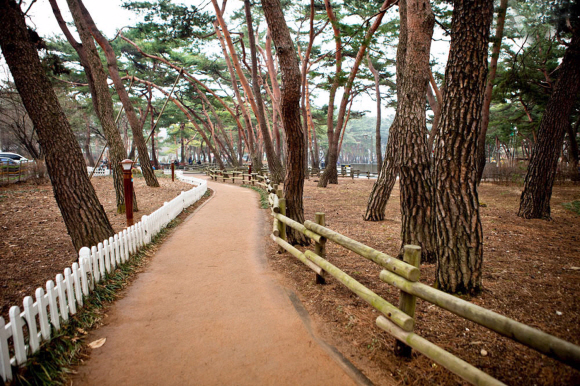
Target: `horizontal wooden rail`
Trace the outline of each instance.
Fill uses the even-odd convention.
[[[304,254],[308,259],[328,273],[376,309],[386,316],[397,325],[406,331],[413,331],[414,319],[400,310],[396,307],[379,296],[326,260],[312,252],[308,250]]]
[[[302,252],[285,241],[279,237],[271,234],[271,238],[279,245],[298,259],[312,270],[319,275],[323,275],[322,268],[321,268],[306,258],[306,257]]]
[[[309,237],[318,243],[325,240],[324,237],[314,232],[309,230],[303,225],[291,219],[276,212],[271,215],[279,221]]]
[[[580,368],[580,347],[551,335],[476,305],[423,284],[410,282],[384,269],[380,274],[381,280],[396,287],[401,290],[423,299],[473,322],[477,323],[538,351],[546,355],[554,358],[575,368]]]
[[[383,316],[379,316],[376,320],[377,326],[392,335],[397,339],[403,342],[452,372],[469,382],[475,385],[506,385],[494,378],[434,344],[418,335],[412,332],[408,332],[403,330],[391,322]]]
[[[328,239],[366,258],[371,260],[392,272],[397,274],[413,282],[419,281],[420,272],[418,268],[378,251],[359,242],[349,238],[308,220],[304,222],[304,226],[308,229],[323,236]]]

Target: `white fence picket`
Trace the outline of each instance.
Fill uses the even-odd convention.
[[[10,363],[10,357],[8,340],[11,336],[10,329],[7,328],[4,318],[0,316],[0,376],[4,381],[8,381],[12,380],[12,373]]]
[[[23,300],[23,313],[18,306],[11,307],[9,314],[10,322],[6,323],[0,316],[0,376],[5,382],[13,379],[11,366],[25,364],[29,353],[32,354],[40,349],[40,342],[51,340],[51,325],[57,332],[61,327],[61,321],[68,322],[69,315],[74,315],[84,304],[84,296],[89,296],[97,283],[118,266],[126,261],[145,245],[149,244],[157,234],[185,209],[201,198],[207,190],[207,181],[184,176],[179,171],[175,174],[179,180],[198,186],[179,195],[148,216],[143,216],[139,222],[91,248],[84,247],[79,250],[78,262],[73,263],[71,268],[66,267],[63,274],[57,274],[55,280],[48,280],[45,289],[37,288],[35,292],[36,302],[28,295]],[[10,357],[10,338],[12,338],[12,347],[15,358]],[[24,328],[26,324],[28,333],[26,341]],[[97,170],[95,176],[104,175]]]
[[[10,323],[11,328],[14,347],[15,356],[16,364],[20,365],[26,362],[27,357],[26,353],[26,349],[24,341],[24,335],[23,331],[24,323],[20,310],[19,306],[12,306],[9,311]]]
[[[39,335],[36,320],[37,311],[34,305],[33,300],[31,296],[26,296],[23,301],[25,319],[28,327],[28,338],[29,346],[31,353],[35,353],[39,348]]]
[[[40,327],[43,340],[50,340],[51,331],[49,323],[48,312],[47,308],[48,306],[48,299],[45,295],[43,288],[37,288],[35,294],[38,311]]]

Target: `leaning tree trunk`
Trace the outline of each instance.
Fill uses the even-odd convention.
[[[368,200],[365,214],[363,218],[366,221],[381,221],[385,219],[385,212],[387,203],[395,184],[398,171],[398,161],[399,129],[396,124],[396,119],[389,129],[389,136],[384,160],[381,165],[381,169],[377,180],[374,184]]]
[[[508,4],[508,0],[501,0],[497,15],[496,30],[493,40],[493,44],[492,53],[486,87],[485,90],[480,130],[478,135],[477,154],[477,167],[478,171],[477,176],[478,185],[481,181],[486,162],[485,152],[486,136],[489,124],[490,112],[490,108],[495,77],[497,70],[497,65],[501,48],[501,42],[503,37],[503,33],[507,8]]]
[[[115,123],[113,109],[113,104],[107,82],[107,76],[104,70],[97,50],[91,34],[83,18],[80,7],[77,0],[67,0],[72,15],[84,48],[91,71],[87,76],[91,76],[96,96],[98,108],[97,113],[106,136],[109,148],[110,158],[115,188],[118,213],[124,213],[125,207],[123,188],[123,173],[120,163],[126,156],[126,152],[118,129]],[[134,210],[137,210],[137,204],[134,195]]]
[[[278,0],[261,0],[263,11],[272,35],[278,55],[282,80],[281,110],[284,128],[286,135],[286,141],[288,160],[284,188],[284,195],[287,207],[287,216],[300,223],[304,222],[303,196],[304,178],[304,135],[300,117],[300,92],[301,80],[298,60],[291,36]],[[293,230],[288,233],[288,241],[293,244],[308,245],[310,240],[301,233]]]
[[[401,213],[402,217],[401,234],[402,246],[409,244],[421,246],[421,261],[431,263],[435,262],[434,236],[432,230],[432,214],[433,196],[430,169],[430,158],[427,145],[425,98],[429,81],[429,58],[431,41],[435,19],[428,0],[401,0],[398,5],[403,8],[406,1],[407,7],[407,46],[402,83],[400,83],[402,99],[398,101],[397,113],[398,117],[398,124],[401,128],[400,135],[400,161]]]
[[[52,183],[54,195],[75,249],[95,245],[112,236],[114,232],[93,187],[89,181],[81,150],[42,66],[34,45],[29,41],[30,37],[22,11],[14,0],[0,0],[0,48],[9,67],[17,89],[37,132],[39,141],[44,153],[48,173]]]
[[[269,169],[273,183],[280,183],[283,181],[284,171],[280,158],[276,153],[267,125],[263,102],[260,87],[260,83],[258,79],[257,56],[250,4],[249,0],[244,0],[244,4],[245,10],[252,64],[251,63],[253,92],[257,108],[257,117],[262,135]]]
[[[384,220],[386,206],[399,173],[400,156],[399,145],[399,135],[398,114],[397,112],[389,130],[389,137],[385,154],[385,158],[382,164],[378,179],[374,184],[368,200],[365,214],[363,218],[366,221],[380,221]],[[403,73],[405,66],[405,62],[407,47],[407,27],[406,2],[400,2],[399,7],[400,21],[399,42],[397,46],[396,63],[396,75],[398,84],[402,84],[403,80]],[[397,87],[397,100],[402,100],[401,87]]]
[[[147,185],[151,187],[160,187],[151,164],[143,133],[143,128],[122,82],[117,63],[116,55],[109,41],[101,34],[88,11],[81,0],[78,0],[85,21],[94,38],[101,47],[105,55],[110,75],[120,100],[123,106],[133,134],[133,141],[137,150],[142,173]]]
[[[482,289],[483,234],[479,213],[479,204],[477,190],[477,167],[476,162],[477,142],[487,70],[487,52],[489,33],[493,12],[493,0],[455,0],[452,22],[451,43],[448,62],[445,74],[445,89],[439,133],[435,148],[433,181],[435,185],[435,228],[437,240],[437,258],[436,279],[441,289],[451,293],[476,293]]]
[[[580,23],[577,23],[572,39],[567,48],[559,70],[559,76],[539,126],[537,138],[532,154],[524,184],[524,189],[521,196],[518,216],[528,219],[537,218],[550,219],[550,200],[560,152],[562,148],[564,136],[569,124],[570,115],[576,101],[580,87]]]

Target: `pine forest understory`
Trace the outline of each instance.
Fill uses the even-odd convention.
[[[420,246],[421,282],[578,345],[580,318],[580,2],[573,0],[303,0],[291,2],[280,0],[133,0],[101,2],[85,0],[0,0],[0,235],[0,303],[2,316],[8,318],[8,307],[72,263],[80,247],[96,245],[118,231],[131,202],[139,218],[188,188],[185,183],[171,183],[160,170],[172,167],[198,173],[213,170],[266,174],[281,191],[287,217],[301,224],[323,211],[329,228],[401,260],[407,245]],[[331,279],[319,286],[267,238],[268,265],[295,292],[320,328],[321,335],[376,384],[456,384],[464,381],[414,350],[410,360],[407,348],[376,327],[371,309]],[[570,367],[522,346],[420,301],[415,332],[507,384],[580,384],[579,362]],[[326,258],[397,307],[399,291],[377,288],[377,267],[330,243]],[[121,160],[134,161],[136,190],[126,198]],[[315,245],[307,235],[289,227],[287,242],[301,250]],[[26,182],[19,176],[24,164],[29,171]],[[108,177],[93,177],[94,170],[107,171]]]

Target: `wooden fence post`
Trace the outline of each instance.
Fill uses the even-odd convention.
[[[256,174],[257,173],[251,173],[251,178],[252,186],[255,186]]]
[[[319,242],[315,242],[315,253],[319,256],[325,258],[326,256],[326,239],[324,239]],[[315,222],[321,226],[325,226],[325,214],[321,212],[315,212]],[[326,283],[325,279],[322,275],[316,274],[316,284],[324,284]]]
[[[419,246],[411,245],[406,245],[402,248],[404,249],[403,260],[407,263],[420,269],[421,248]],[[416,303],[416,297],[401,290],[400,293],[399,309],[411,317],[414,318]],[[403,357],[411,357],[412,350],[411,347],[403,343],[399,340],[397,340],[395,346],[395,355]]]

